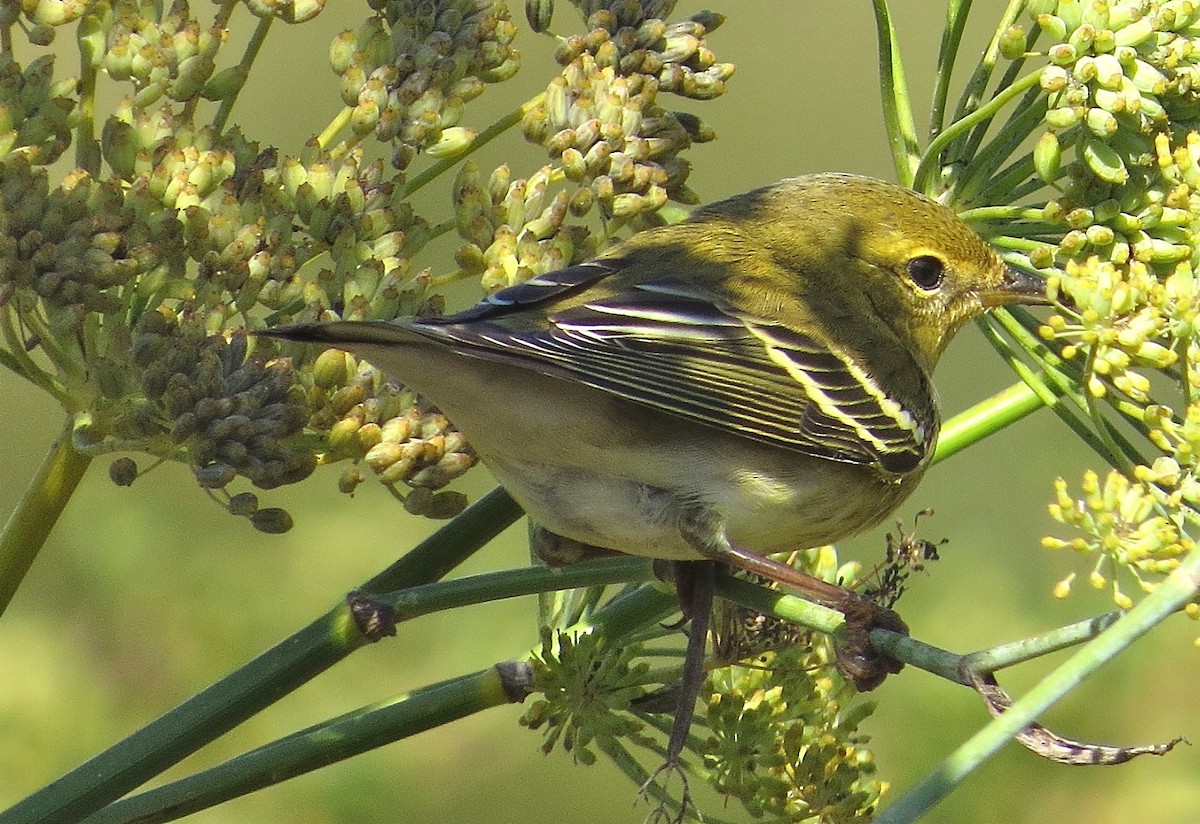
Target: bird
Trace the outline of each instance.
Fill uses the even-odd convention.
[[[880,523],[910,495],[930,463],[941,422],[931,373],[951,338],[968,320],[1001,305],[1046,303],[1046,283],[1036,274],[1011,267],[947,206],[903,186],[850,173],[822,173],[790,178],[699,208],[685,221],[637,232],[595,258],[503,288],[458,314],[393,320],[304,323],[263,330],[260,334],[350,351],[429,399],[462,431],[483,462],[541,530],[567,541],[673,564],[685,618],[692,618],[680,697],[664,766],[677,766],[700,691],[716,563],[755,573],[847,614],[847,630],[838,666],[861,689],[872,689],[900,665],[870,648],[868,634],[873,626],[907,632],[899,616],[858,593],[817,579],[766,556],[831,543]]]

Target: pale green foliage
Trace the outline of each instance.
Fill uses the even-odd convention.
[[[1199,132],[1200,10],[1192,1],[1043,0],[1028,3],[1022,20],[998,33],[997,47],[1013,78],[1033,63],[1021,109],[1006,126],[1005,152],[1018,148],[1017,138],[1029,138],[1034,146],[983,187],[964,186],[953,197],[985,214],[989,204],[1033,203],[996,210],[981,229],[1017,263],[1046,270],[1060,307],[1044,324],[1023,316],[1021,323],[1054,347],[1041,358],[1053,382],[1077,404],[1075,428],[1092,430],[1089,441],[1116,468],[1105,483],[1089,473],[1081,500],[1072,502],[1060,478],[1053,517],[1086,533],[1084,538],[1047,539],[1046,546],[1070,546],[1094,558],[1090,579],[1096,587],[1112,583],[1116,604],[1128,608],[1133,600],[1115,581],[1115,569],[1126,568],[1144,592],[1193,547],[1188,534],[1196,522],[1196,460],[1189,421],[1197,417],[1195,356],[1200,353],[1194,320],[1200,307],[1194,278],[1200,258],[1195,239],[1200,226]],[[1055,590],[1062,597],[1070,591],[1070,575]],[[990,222],[1008,214],[1006,225]]]

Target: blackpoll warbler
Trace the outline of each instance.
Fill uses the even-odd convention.
[[[686,222],[642,232],[592,261],[530,279],[453,316],[386,322],[336,322],[285,327],[263,333],[350,350],[433,400],[461,428],[488,467],[537,524],[554,534],[591,546],[672,561],[716,560],[786,584],[847,614],[848,637],[839,663],[861,688],[872,688],[899,665],[872,653],[866,637],[872,625],[904,630],[897,616],[852,593],[762,557],[766,554],[827,544],[878,523],[910,494],[929,463],[940,425],[931,372],[948,342],[963,323],[994,305],[1045,302],[1043,281],[1010,268],[952,211],[908,189],[874,179],[841,174],[821,174],[787,180],[702,208]],[[702,675],[704,641],[711,599],[711,565],[688,565],[686,609],[693,619],[681,706],[667,755],[673,767],[686,737]]]

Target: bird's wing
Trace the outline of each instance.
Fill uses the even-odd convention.
[[[472,356],[504,362],[579,382],[639,404],[800,453],[843,462],[876,466],[898,474],[912,470],[926,457],[936,437],[938,424],[932,400],[919,410],[907,410],[889,396],[855,358],[813,337],[768,320],[746,316],[706,296],[683,281],[666,278],[637,284],[618,293],[555,311],[556,300],[619,270],[619,263],[602,261],[573,266],[502,291],[460,314],[411,322],[408,327]],[[913,370],[928,397],[932,391],[919,368]],[[524,322],[534,310],[545,322]]]

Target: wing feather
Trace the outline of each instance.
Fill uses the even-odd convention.
[[[636,403],[800,453],[902,473],[914,469],[930,455],[939,425],[927,378],[914,364],[914,374],[926,402],[907,409],[887,393],[858,357],[826,341],[764,319],[745,316],[672,279],[636,284],[609,296],[555,310],[562,298],[619,270],[619,261],[584,264],[536,278],[498,293],[463,314],[411,322],[411,328],[473,356],[516,364],[542,373],[571,379]],[[549,322],[529,322],[533,308]]]

